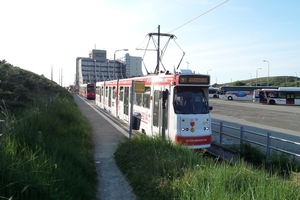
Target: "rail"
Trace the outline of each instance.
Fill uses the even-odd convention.
[[[266,135],[264,134],[248,130],[247,130],[243,127],[242,126],[238,128],[236,127],[226,125],[225,126],[223,122],[217,123],[212,122],[212,126],[213,125],[219,126],[219,130],[212,130],[213,133],[219,134],[218,141],[216,141],[220,144],[224,144],[224,137],[234,138],[234,139],[238,140],[241,146],[244,142],[248,142],[250,144],[254,144],[266,148],[266,162],[270,162],[270,157],[272,150],[284,153],[294,157],[300,159],[300,154],[295,152],[284,150],[283,148],[279,148],[274,146],[272,146],[272,141],[277,141],[283,144],[281,145],[285,147],[287,143],[299,147],[298,149],[300,149],[300,143],[277,137],[272,136],[270,131]],[[247,133],[253,136],[259,137],[265,139],[266,143],[263,143],[248,139],[245,137],[245,133]],[[231,130],[239,131],[239,135],[234,135],[224,131],[224,128]],[[238,142],[233,142],[234,144],[238,144]]]

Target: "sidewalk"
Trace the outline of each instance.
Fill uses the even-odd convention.
[[[121,133],[118,128],[113,125],[114,123],[110,121],[109,122],[102,116],[93,108],[82,100],[78,95],[74,95],[74,99],[83,115],[90,121],[93,131],[94,144],[95,148],[94,150],[94,154],[96,169],[98,174],[97,199],[106,200],[114,200],[118,199],[127,200],[132,200],[137,199],[122,173],[117,166],[114,159],[114,155],[113,155],[117,148],[118,144],[127,137]]]

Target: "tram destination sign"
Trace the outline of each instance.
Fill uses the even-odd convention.
[[[140,93],[140,94],[145,92],[145,82],[143,81],[134,81],[134,92],[136,93]]]
[[[209,76],[197,75],[181,75],[179,78],[179,84],[209,84]]]

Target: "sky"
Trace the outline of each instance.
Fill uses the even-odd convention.
[[[159,25],[161,33],[175,34],[176,39],[171,41],[167,47],[162,61],[164,69],[172,71],[177,67],[184,52],[185,54],[179,68],[190,69],[196,73],[207,74],[211,75],[211,84],[217,83],[219,84],[259,77],[286,76],[300,76],[300,0],[292,0],[172,0],[67,0],[0,0],[1,11],[0,16],[1,27],[0,34],[0,60],[5,60],[13,65],[51,79],[51,71],[53,80],[59,84],[61,76],[63,85],[67,86],[74,83],[76,68],[76,57],[87,57],[92,49],[101,49],[107,51],[107,59],[122,59],[126,53],[144,58],[143,72],[154,72],[156,65],[155,51],[143,51],[148,45],[148,49],[155,49],[152,40],[148,43],[149,39],[148,33],[157,33]],[[161,37],[160,48],[165,47],[167,37]],[[128,52],[116,50],[128,49]]]

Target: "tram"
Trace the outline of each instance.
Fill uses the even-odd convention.
[[[96,83],[96,97],[95,101],[96,105],[112,114],[114,116],[127,123],[130,123],[130,114],[131,108],[134,116],[139,116],[140,120],[138,126],[134,128],[149,136],[155,136],[164,134],[166,139],[168,139],[175,143],[186,145],[190,148],[194,149],[209,148],[211,145],[212,130],[211,132],[211,119],[210,110],[213,108],[209,106],[209,97],[210,75],[195,74],[190,70],[179,70],[172,74],[168,72],[164,73],[153,74],[145,76],[99,82]],[[137,92],[132,92],[136,82],[142,83],[143,87]]]
[[[79,94],[84,97],[88,99],[93,99],[94,101],[95,97],[95,88],[94,84],[89,83],[87,84],[81,84],[79,88]]]

